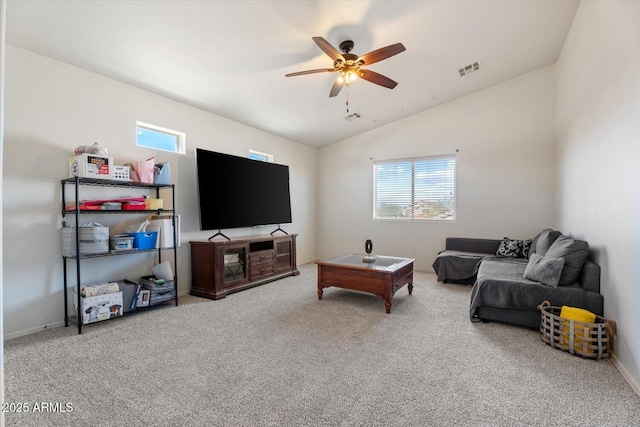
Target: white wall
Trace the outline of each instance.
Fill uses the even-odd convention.
[[[39,330],[47,325],[59,325],[63,319],[63,281],[60,238],[61,198],[60,180],[68,176],[67,164],[75,146],[97,142],[108,148],[117,165],[156,155],[157,161],[171,160],[172,181],[176,184],[177,210],[181,216],[182,244],[178,252],[179,291],[185,294],[190,288],[190,240],[207,239],[214,232],[200,232],[198,220],[194,148],[198,147],[243,156],[251,149],[273,154],[276,162],[290,166],[293,223],[282,226],[289,233],[298,233],[298,262],[302,263],[315,259],[317,150],[255,129],[151,93],[12,46],[7,46],[6,71],[6,99],[3,196],[4,200],[4,244],[9,250],[4,252],[4,296],[5,332],[8,337]],[[124,273],[136,278],[147,273],[154,262],[153,254],[147,254],[84,260],[83,282],[120,279]],[[181,155],[138,148],[135,144],[136,119],[187,133],[187,155]],[[230,237],[245,235],[268,234],[276,226],[227,230]],[[86,221],[116,222],[115,227],[124,227],[123,220],[134,221],[130,216],[85,217]]]
[[[4,86],[5,64],[5,47],[6,25],[6,0],[0,0],[0,153],[2,153],[4,144]],[[4,332],[3,309],[0,304],[0,402],[4,402]],[[3,278],[3,266],[2,257],[3,251],[2,226],[3,220],[0,215],[0,295],[4,301]],[[2,163],[0,163],[0,212],[2,209],[2,197],[3,171]],[[0,427],[5,426],[4,413],[0,413]]]
[[[640,209],[638,161],[640,157],[640,3],[624,1],[590,1],[581,3],[557,63],[557,224],[560,229],[588,241],[602,270],[602,288],[605,316],[617,322],[618,332],[613,349],[617,367],[640,395],[640,277]]]
[[[351,252],[363,252],[365,239],[372,239],[375,253],[410,257],[412,248],[416,249],[416,269],[433,271],[431,265],[438,252],[444,249],[445,238],[455,236],[485,238],[532,238],[544,227],[553,226],[554,157],[554,66],[549,66],[366,133],[320,149],[319,165],[319,254],[323,259]],[[379,160],[447,154],[455,153],[457,161],[457,220],[453,222],[406,222],[374,221],[372,217],[373,195],[373,160]]]

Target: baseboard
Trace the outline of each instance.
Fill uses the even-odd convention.
[[[4,336],[4,340],[12,339],[31,334],[54,328],[63,327],[64,325],[64,321],[47,324],[23,330],[10,333],[9,334],[5,333]]]
[[[620,363],[616,356],[612,353],[611,358],[612,362],[638,396],[640,396],[640,384],[631,374],[622,363]]]
[[[4,340],[7,340],[24,336],[32,334],[46,330],[60,327],[64,327],[65,324],[64,321],[60,321],[40,326],[38,326],[31,328],[10,333],[9,334],[5,333],[4,336]],[[180,297],[189,295],[189,290],[184,291],[179,291],[178,296]]]

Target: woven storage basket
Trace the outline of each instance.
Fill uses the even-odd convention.
[[[609,357],[612,343],[612,338],[616,333],[616,322],[596,315],[596,323],[587,323],[568,319],[560,317],[561,307],[551,306],[550,301],[544,301],[537,307],[541,313],[540,335],[542,340],[552,347],[587,358],[598,359]]]

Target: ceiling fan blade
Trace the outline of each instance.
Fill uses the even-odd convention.
[[[380,85],[387,88],[392,89],[396,87],[398,83],[385,76],[370,70],[360,70],[359,76],[363,79],[375,84]]]
[[[398,43],[391,45],[375,50],[364,55],[359,58],[359,61],[363,61],[365,65],[369,65],[379,61],[383,60],[400,53],[407,49],[401,43]]]
[[[342,54],[336,49],[327,41],[321,37],[312,37],[312,40],[317,44],[319,48],[335,61],[337,60],[344,61]]]
[[[296,76],[311,74],[317,73],[328,72],[333,72],[336,70],[332,68],[324,68],[322,69],[317,69],[298,72],[290,73],[285,75],[285,77],[289,77]]]
[[[335,81],[332,87],[330,92],[329,97],[335,97],[341,90],[343,86],[342,80],[339,75],[338,77]]]

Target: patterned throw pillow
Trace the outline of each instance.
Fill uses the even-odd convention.
[[[500,244],[498,249],[496,255],[515,258],[519,258],[522,257],[523,249],[523,245],[522,240],[515,240],[504,237]]]
[[[532,245],[532,240],[530,239],[528,240],[524,240],[523,243],[522,258],[528,258],[529,256],[530,249]]]

